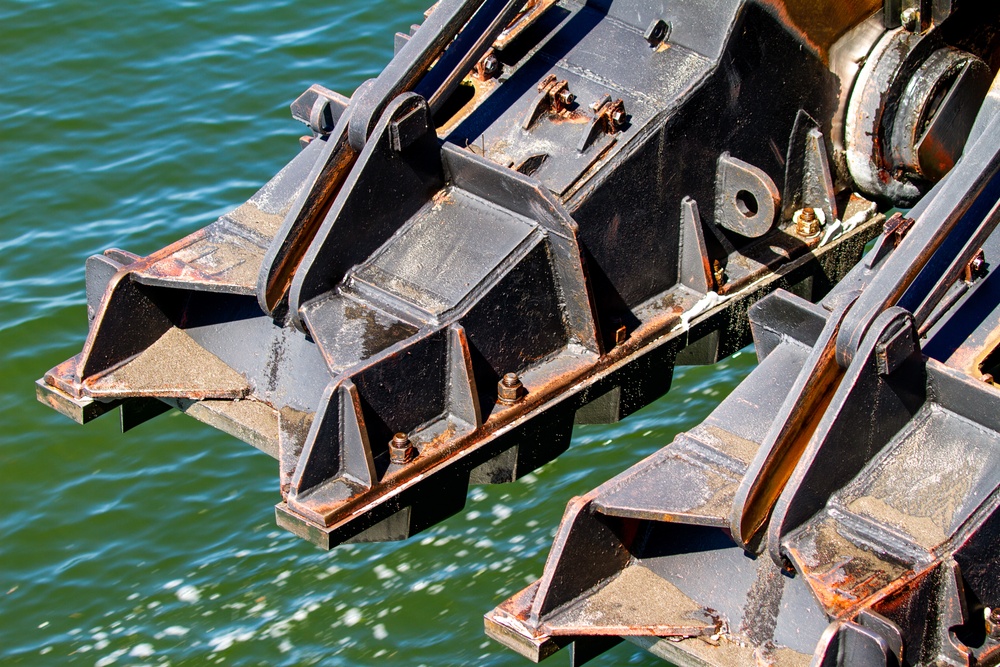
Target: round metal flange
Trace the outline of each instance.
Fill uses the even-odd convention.
[[[885,200],[896,206],[908,207],[948,171],[960,155],[978,110],[993,78],[988,66],[975,55],[947,46],[935,48],[939,41],[900,28],[886,33],[874,48],[858,76],[848,104],[844,137],[848,170],[859,190],[872,197]]]
[[[954,164],[960,155],[981,103],[992,81],[992,75],[987,64],[974,55],[951,47],[944,47],[933,52],[910,79],[901,97],[895,117],[890,147],[893,165],[913,177],[933,181],[939,180]]]
[[[859,190],[872,197],[889,200],[894,204],[904,206],[912,204],[922,193],[915,183],[896,178],[883,154],[882,138],[885,115],[891,113],[889,94],[917,37],[901,28],[886,33],[877,43],[859,74],[849,101],[845,122],[845,143],[848,169]]]

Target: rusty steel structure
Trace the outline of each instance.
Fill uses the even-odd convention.
[[[760,365],[700,426],[568,506],[541,579],[486,616],[487,633],[537,661],[575,640],[581,655],[590,655],[628,636],[678,665],[995,665],[1000,661],[1000,398],[997,388],[999,286],[987,258],[1000,253],[1000,114],[985,108],[975,142],[944,182],[905,216],[896,213],[867,257],[818,305],[780,290],[757,302],[749,314]]]
[[[299,154],[251,199],[210,225],[145,258],[114,248],[87,261],[90,328],[82,352],[49,371],[36,383],[39,400],[82,423],[118,408],[123,430],[175,408],[268,452],[279,461],[277,523],[327,549],[348,541],[402,540],[463,508],[469,484],[511,482],[567,449],[573,424],[618,421],[668,391],[675,364],[711,363],[756,339],[763,375],[785,387],[774,396],[742,389],[720,406],[717,420],[641,469],[571,505],[544,579],[488,617],[490,632],[537,659],[570,642],[579,660],[622,636],[672,637],[663,654],[701,664],[735,664],[777,637],[750,618],[741,649],[688,650],[690,637],[715,637],[705,646],[736,646],[738,602],[773,604],[790,567],[811,567],[786,588],[804,610],[826,559],[846,558],[829,539],[818,552],[789,539],[848,520],[835,511],[824,526],[809,522],[840,484],[863,469],[905,420],[897,414],[876,421],[863,453],[815,446],[830,414],[855,414],[829,396],[834,389],[872,399],[903,374],[913,391],[884,409],[913,413],[939,398],[923,382],[946,367],[919,360],[920,342],[954,304],[973,297],[985,264],[949,242],[994,189],[994,76],[1000,64],[1000,9],[960,0],[440,0],[410,32],[396,34],[394,59],[348,98],[315,84],[292,103],[292,115],[310,128]],[[822,598],[819,611],[840,623],[823,646],[867,647],[895,621],[873,607]],[[682,592],[670,579],[671,557],[714,548],[725,552],[705,591]],[[637,619],[600,623],[601,605],[645,588],[663,595]],[[727,607],[703,601],[729,567],[743,573]],[[826,487],[803,482],[801,468],[814,459]],[[980,246],[995,223],[984,212],[974,238]],[[743,398],[761,403],[753,415],[732,406]],[[919,214],[888,215],[916,203]],[[646,558],[664,558],[665,568],[647,567]],[[907,585],[920,589],[915,565]],[[930,286],[923,266],[940,274]],[[854,269],[872,239],[876,248]]]
[[[579,664],[626,638],[678,665],[812,665],[816,667],[1000,665],[1000,395],[996,378],[1000,368],[1000,285],[989,261],[1000,253],[1000,81],[997,77],[983,103],[951,117],[971,128],[962,157],[942,173],[943,179],[907,212],[892,215],[868,255],[817,305],[780,289],[759,301],[748,312],[760,365],[700,425],[567,507],[541,578],[486,615],[486,633],[537,662],[570,644],[573,664]],[[867,66],[877,71],[887,50],[877,46]],[[880,180],[884,192],[900,194],[900,179]],[[932,142],[933,122],[926,123],[917,144]],[[913,76],[934,67],[945,53],[929,57]],[[906,99],[899,103],[897,122],[907,122]],[[869,95],[863,77],[854,94]],[[960,76],[979,77],[968,63]]]

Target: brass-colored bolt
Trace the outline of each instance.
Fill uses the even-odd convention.
[[[816,238],[821,232],[820,222],[817,217],[813,208],[807,207],[796,212],[794,217],[796,222],[796,233],[801,237],[807,239]]]
[[[1000,607],[991,609],[986,607],[984,610],[986,630],[988,635],[995,638],[1000,637]]]
[[[727,279],[724,268],[720,261],[717,259],[713,261],[713,274],[716,290],[720,288],[725,284]]]
[[[524,389],[519,377],[516,373],[506,373],[498,383],[497,402],[503,405],[510,406],[515,404],[522,400],[525,394]]]
[[[615,345],[619,346],[626,342],[627,338],[627,328],[623,325],[616,329],[615,334]]]
[[[389,443],[390,462],[394,464],[404,464],[412,461],[415,456],[416,452],[409,439],[405,433],[400,432],[395,434]]]

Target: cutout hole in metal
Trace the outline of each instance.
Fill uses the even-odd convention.
[[[748,218],[756,216],[759,210],[759,206],[758,201],[754,194],[746,190],[740,190],[736,193],[735,202],[737,208],[741,214]]]

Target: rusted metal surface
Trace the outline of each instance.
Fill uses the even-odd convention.
[[[570,644],[575,665],[628,637],[673,662],[702,665],[869,665],[989,664],[1000,656],[996,626],[984,607],[1000,608],[997,467],[1000,288],[993,287],[990,258],[1000,256],[1000,157],[996,73],[1000,9],[947,2],[723,0],[653,3],[642,0],[441,0],[411,32],[398,34],[394,60],[349,99],[316,84],[294,101],[291,114],[311,129],[298,156],[247,202],[200,231],[144,258],[115,249],[87,260],[89,333],[81,353],[48,372],[35,388],[40,401],[82,423],[118,407],[125,430],[174,407],[268,452],[279,461],[277,523],[327,549],[348,541],[403,540],[461,509],[469,484],[513,481],[566,450],[574,422],[619,420],[668,391],[675,363],[711,363],[754,340],[762,363],[704,422],[640,464],[569,505],[542,579],[486,616],[489,634],[536,661]],[[891,208],[921,199],[912,211],[885,219]]]
[[[334,196],[338,191],[358,155],[347,141],[347,115],[333,131],[337,136],[332,142],[329,138],[324,144],[323,164],[315,173],[296,206],[295,219],[285,219],[279,234],[274,237],[282,243],[270,247],[264,260],[270,267],[267,273],[259,276],[257,287],[262,308],[271,313],[286,294],[295,273],[309,244],[315,236]]]
[[[124,425],[151,418],[156,398],[251,442],[280,460],[279,522],[328,548],[347,539],[401,539],[458,510],[470,481],[511,481],[565,450],[574,418],[619,419],[666,391],[675,357],[686,348],[685,361],[711,362],[748,341],[745,313],[754,301],[782,285],[819,298],[852,265],[881,222],[877,214],[836,238],[836,209],[822,128],[830,125],[840,87],[819,53],[802,48],[801,32],[767,6],[733,0],[708,12],[681,5],[659,14],[642,4],[583,5],[573,2],[450,2],[439,4],[422,27],[403,37],[391,66],[350,100],[315,85],[293,103],[293,114],[315,133],[297,158],[247,203],[200,231],[144,259],[111,250],[87,264],[92,326],[81,356],[47,374],[39,397],[81,420],[121,404]],[[732,104],[717,104],[731,83],[719,62],[765,58],[746,73]],[[477,87],[473,98],[450,112],[446,103],[462,79]],[[744,204],[735,214],[755,224],[726,224],[718,202]],[[808,208],[819,211],[804,239],[792,212]],[[786,74],[779,97],[767,69],[780,66]],[[740,119],[766,113],[768,122],[745,128]],[[646,264],[634,262],[636,251],[657,259]]]
[[[586,641],[591,635],[654,636],[640,644],[681,665],[806,664],[827,666],[966,665],[994,664],[1000,652],[992,611],[1000,606],[1000,411],[1000,395],[992,379],[1000,367],[1000,286],[985,259],[1000,243],[996,228],[1000,207],[999,116],[986,106],[983,128],[947,177],[908,214],[891,217],[871,252],[817,307],[780,291],[761,300],[749,314],[761,364],[704,422],[642,462],[569,505],[539,582],[486,615],[486,633],[537,661],[552,649],[551,636]],[[701,613],[717,620],[708,641],[691,622]],[[675,620],[680,608],[689,625]]]
[[[493,45],[495,49],[502,50],[509,45],[521,34],[541,18],[545,12],[556,4],[556,0],[527,0],[516,17],[503,29],[496,39]]]
[[[811,46],[821,52],[826,54],[834,43],[852,28],[879,11],[883,4],[880,0],[849,0],[833,3],[804,0],[786,0],[771,3],[777,11],[782,13],[788,22],[802,30]]]

